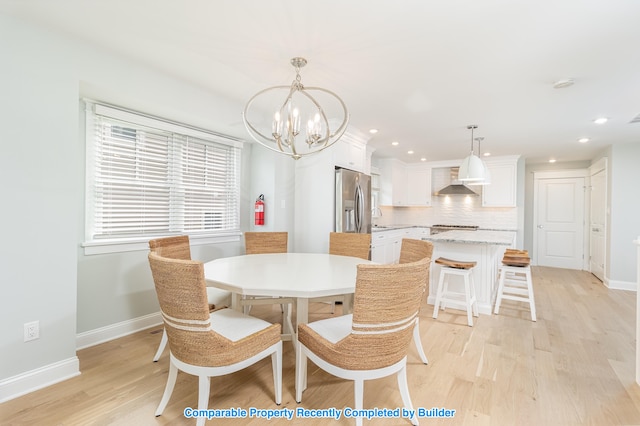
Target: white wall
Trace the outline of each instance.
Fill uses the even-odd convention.
[[[293,242],[294,219],[293,214],[294,198],[295,160],[287,156],[272,151],[255,143],[252,150],[251,169],[251,191],[249,195],[252,199],[251,207],[260,194],[265,195],[265,224],[261,226],[254,226],[254,210],[247,211],[250,231],[267,232],[282,231],[289,232],[289,248],[291,249]]]
[[[2,295],[0,299],[0,380],[49,364],[62,363],[63,374],[73,374],[77,368],[75,356],[76,313],[76,255],[78,214],[77,201],[82,184],[77,175],[79,156],[77,145],[78,111],[78,85],[73,63],[64,47],[47,43],[43,34],[24,27],[0,15],[0,55],[2,62],[0,69],[0,184],[3,202],[0,217],[3,227],[0,261]],[[40,320],[40,339],[23,344],[23,323]],[[0,387],[0,402],[5,396]]]
[[[611,148],[610,163],[610,182],[609,186],[610,200],[609,256],[609,281],[613,287],[625,287],[632,286],[637,282],[636,273],[636,255],[633,242],[640,234],[640,191],[638,187],[640,180],[640,141],[635,143],[621,144],[614,144]]]
[[[3,200],[0,216],[5,226],[1,248],[2,292],[0,299],[0,401],[77,373],[76,340],[78,333],[85,333],[156,313],[158,308],[145,251],[86,256],[80,246],[84,239],[84,135],[78,98],[85,96],[238,137],[244,136],[245,129],[240,126],[242,103],[222,98],[199,88],[85,45],[7,17],[0,15],[0,55],[2,62],[0,69],[0,118],[0,172]],[[249,229],[249,211],[255,198],[250,189],[250,148],[243,157],[241,204],[241,228]],[[243,242],[193,247],[193,258],[204,260],[241,253]],[[41,339],[23,344],[23,323],[40,320]]]

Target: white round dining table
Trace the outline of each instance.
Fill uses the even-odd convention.
[[[232,292],[232,308],[241,310],[243,296],[267,296],[293,299],[296,303],[296,324],[308,323],[308,305],[310,299],[332,296],[345,295],[344,311],[350,312],[355,287],[358,264],[371,264],[376,263],[361,258],[320,253],[276,253],[272,254],[254,254],[220,258],[204,263],[206,284]],[[283,321],[283,335],[290,335],[295,344],[295,333],[290,320],[290,312],[287,314],[288,321]]]

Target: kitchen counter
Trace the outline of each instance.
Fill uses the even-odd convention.
[[[415,227],[426,228],[430,226],[410,225],[385,225],[381,226],[371,226],[372,232],[393,230],[411,228],[417,228]]]
[[[476,291],[479,313],[490,315],[492,311],[492,306],[496,296],[498,268],[506,249],[515,245],[516,231],[463,231],[453,230],[421,238],[430,241],[434,244],[433,260],[442,257],[467,262],[476,261],[477,265],[473,270],[473,275]],[[436,292],[441,266],[432,262],[428,303],[434,305]],[[454,291],[462,291],[463,282],[457,277],[451,277],[450,288]],[[466,309],[460,306],[454,305],[450,308],[459,309]],[[466,325],[466,315],[463,319]]]
[[[501,245],[509,247],[514,244],[515,236],[515,231],[490,231],[486,230],[468,231],[451,230],[451,231],[444,232],[424,237],[422,239],[434,242],[438,241],[443,242],[457,243],[474,244],[484,244]]]

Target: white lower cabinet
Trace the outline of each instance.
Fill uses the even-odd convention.
[[[377,263],[384,264],[398,263],[399,259],[401,245],[401,241],[405,234],[404,230],[389,230],[387,231],[377,231],[372,234],[372,239],[371,260]]]

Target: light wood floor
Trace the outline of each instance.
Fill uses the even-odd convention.
[[[422,365],[413,346],[408,359],[409,384],[414,407],[456,409],[455,417],[448,419],[420,418],[421,424],[466,425],[640,425],[640,388],[635,383],[635,293],[609,290],[587,272],[535,267],[534,278],[538,322],[531,322],[527,305],[504,301],[499,315],[481,316],[472,328],[466,325],[466,316],[460,311],[444,311],[436,321],[431,318],[432,306],[425,303],[419,327],[430,365]],[[168,352],[156,364],[151,361],[161,336],[161,328],[157,327],[78,352],[82,374],[75,378],[0,405],[0,425],[193,425],[196,421],[183,418],[183,408],[197,406],[197,379],[181,372],[169,405],[161,417],[154,417],[154,412],[162,394],[168,370]],[[251,407],[268,408],[298,408],[294,398],[294,356],[291,343],[285,342],[283,378],[283,404],[279,407],[274,404],[270,360],[265,360],[239,373],[213,379],[209,408]],[[307,389],[303,395],[302,408],[353,407],[353,384],[325,374],[310,362]],[[394,377],[365,383],[364,406],[393,408],[403,406]],[[329,423],[325,420],[267,420],[248,419],[214,419],[206,424],[319,425]],[[276,321],[280,315],[279,305],[253,307],[252,314]],[[330,315],[328,304],[312,304],[311,321]],[[372,419],[370,425],[410,424],[406,420]],[[343,418],[333,424],[352,425],[355,420]]]

